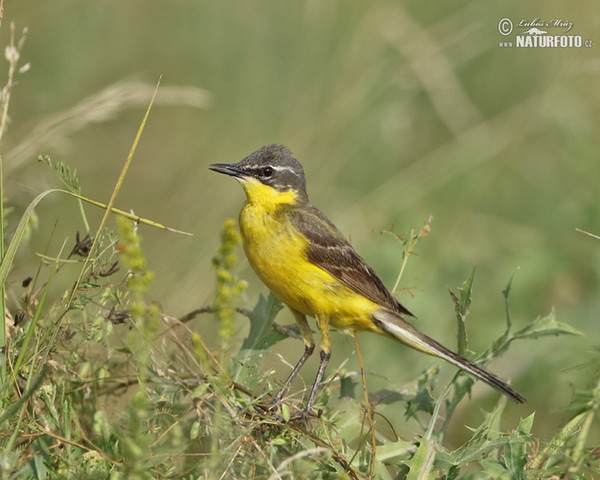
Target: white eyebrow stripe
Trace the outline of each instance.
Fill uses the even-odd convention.
[[[271,165],[259,164],[253,164],[251,165],[245,165],[244,167],[248,169],[256,169],[263,168],[269,166],[275,170],[282,171],[290,171],[295,172],[294,168],[290,166]]]
[[[292,167],[288,166],[272,166],[273,169],[279,171],[289,171],[295,174],[297,174],[296,170]]]
[[[299,173],[294,167],[290,166],[273,165],[257,164],[253,164],[251,165],[243,165],[243,169],[251,172],[255,171],[259,171],[267,166],[268,166],[279,172],[289,172],[298,177]]]

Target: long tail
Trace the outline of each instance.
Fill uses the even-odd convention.
[[[385,333],[400,342],[410,347],[423,352],[443,359],[482,380],[510,397],[518,403],[523,403],[526,399],[495,375],[481,368],[469,360],[453,352],[418,330],[412,325],[404,320],[399,314],[389,310],[378,310],[371,315],[373,315],[373,320],[377,327]]]

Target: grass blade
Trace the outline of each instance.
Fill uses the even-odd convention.
[[[70,305],[81,282],[84,274],[91,259],[101,233],[112,210],[115,201],[130,165],[143,131],[151,109],[157,94],[160,83],[159,79],[147,109],[141,123],[133,143],[126,161],[122,169],[110,199],[106,207],[106,210],[98,228],[88,255],[80,272],[79,276],[72,289],[66,308]]]
[[[4,286],[9,271],[11,267],[20,243],[27,228],[28,223],[32,215],[35,208],[44,197],[54,192],[63,191],[58,189],[51,189],[40,193],[29,205],[23,214],[10,243],[0,264],[0,285]]]

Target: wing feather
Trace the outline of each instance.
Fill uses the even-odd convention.
[[[384,307],[402,314],[414,316],[411,312],[396,300],[370,266],[363,260],[335,226],[323,213],[313,206],[309,204],[300,208],[292,208],[285,212],[289,217],[294,226],[308,239],[310,244],[306,252],[309,261],[327,272],[351,289],[372,301]]]

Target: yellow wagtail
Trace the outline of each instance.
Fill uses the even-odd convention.
[[[248,198],[239,215],[240,230],[246,255],[257,275],[280,300],[289,307],[297,323],[305,345],[304,353],[274,400],[278,402],[309,356],[313,353],[315,344],[306,316],[315,317],[321,332],[320,365],[304,413],[310,412],[330,356],[330,325],[338,329],[374,332],[394,339],[412,348],[443,359],[475,376],[519,402],[525,399],[512,388],[496,376],[450,350],[418,330],[403,317],[413,315],[393,297],[376,274],[357,253],[325,215],[310,203],[306,191],[303,168],[285,146],[275,144],[263,147],[236,164],[212,164],[210,169],[233,177],[240,182]]]

